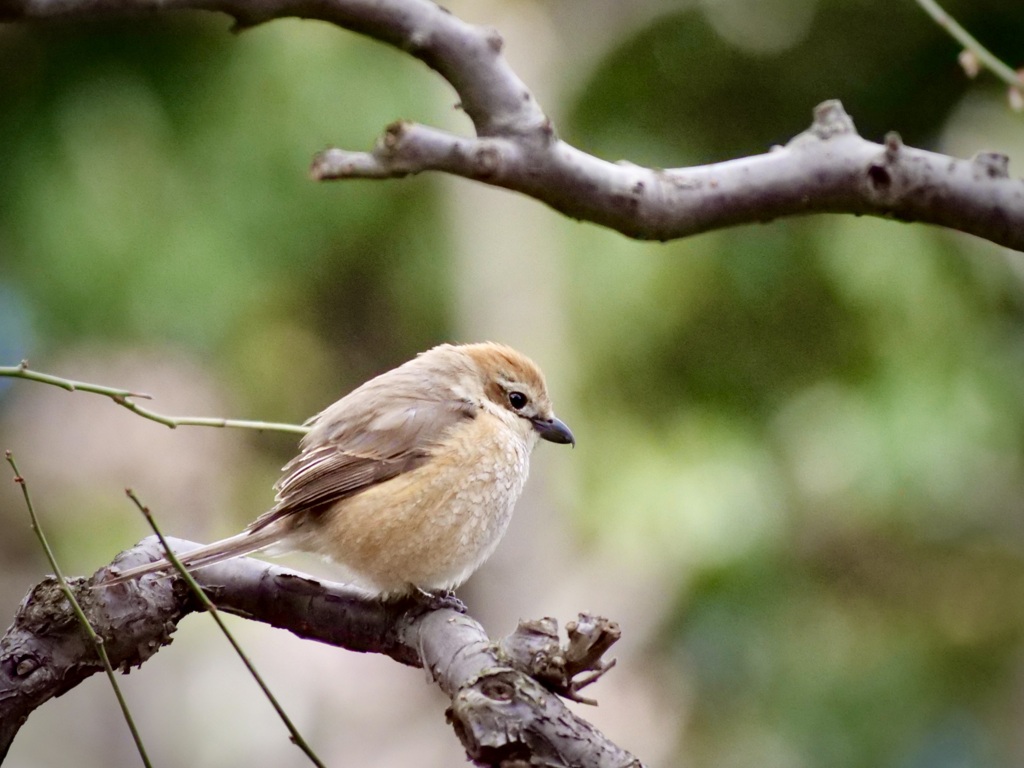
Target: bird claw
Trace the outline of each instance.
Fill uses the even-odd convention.
[[[453,590],[440,590],[436,592],[427,591],[415,586],[412,595],[423,607],[427,611],[434,611],[446,609],[452,610],[465,615],[468,611],[466,606],[455,594]]]

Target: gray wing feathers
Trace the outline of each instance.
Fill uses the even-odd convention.
[[[387,460],[364,458],[345,453],[332,445],[301,453],[285,467],[286,474],[278,484],[278,502],[275,507],[260,517],[249,526],[248,531],[258,531],[276,520],[299,512],[311,512],[414,468],[426,458],[427,454],[413,455]]]
[[[437,382],[459,380],[451,371],[462,371],[467,377],[473,374],[470,363],[462,354],[441,346],[365,383],[337,402],[327,408],[311,421],[312,429],[302,440],[303,449],[332,443],[345,451],[367,458],[387,459],[403,453],[411,446],[434,442],[451,426],[462,418],[473,415],[477,406],[449,387],[439,386]]]
[[[278,504],[254,522],[247,530],[255,532],[284,517],[317,510],[415,468],[427,460],[436,445],[456,423],[475,416],[478,406],[451,389],[432,386],[437,381],[452,380],[450,369],[461,364],[469,374],[469,364],[459,355],[453,359],[445,348],[440,348],[419,357],[362,385],[311,420],[311,431],[302,439],[302,452],[284,467],[282,479],[275,485]],[[447,376],[436,375],[434,370],[441,361],[445,363]]]

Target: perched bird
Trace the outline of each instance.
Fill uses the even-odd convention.
[[[572,431],[554,415],[542,372],[531,360],[511,348],[493,343],[436,346],[398,367],[369,380],[310,420],[311,429],[300,442],[300,453],[283,468],[283,475],[276,485],[276,504],[239,534],[178,556],[190,570],[269,548],[279,551],[306,551],[323,555],[341,566],[350,581],[380,596],[396,596],[416,591],[435,592],[450,590],[465,581],[494,551],[506,529],[528,474],[530,453],[540,438],[555,443],[576,445]],[[146,573],[170,570],[165,560],[126,571],[105,582],[112,585]]]

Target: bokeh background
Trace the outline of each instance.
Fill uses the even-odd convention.
[[[367,149],[388,122],[401,117],[468,132],[454,94],[428,69],[396,51],[324,24],[282,20],[233,37],[224,17],[184,14],[129,20],[0,27],[0,366],[28,358],[35,369],[151,393],[162,412],[300,422],[369,376],[441,341],[500,340],[521,348],[544,366],[559,413],[577,432],[576,451],[539,446],[529,489],[500,552],[461,592],[495,637],[524,619],[596,611],[623,624],[618,668],[595,687],[600,707],[581,712],[651,764],[725,768],[963,768],[1024,765],[1024,255],[933,227],[826,215],[732,229],[668,244],[644,244],[568,219],[515,195],[439,176],[318,186],[304,174],[313,152],[329,145]],[[913,2],[794,0],[457,0],[451,10],[503,32],[508,57],[571,142],[607,158],[671,167],[761,153],[805,129],[816,102],[839,97],[868,139],[897,129],[908,143],[963,157],[995,149],[1024,164],[1024,126],[991,76],[969,81],[956,66],[957,47]],[[0,448],[14,449],[66,572],[90,573],[148,532],[121,490],[131,485],[174,534],[203,541],[234,532],[271,503],[270,486],[295,447],[291,436],[157,426],[92,396],[0,378]],[[462,765],[464,757],[443,716],[444,702],[419,670],[314,644],[239,619],[231,623],[317,752],[332,766]],[[224,641],[201,616],[182,623],[173,645],[124,681],[155,763],[194,766],[306,765]],[[98,677],[31,715],[7,761],[18,768],[138,764],[107,682]],[[11,617],[28,589],[48,571],[12,483],[0,484],[0,616]],[[1005,0],[949,1],[949,10],[1012,66],[1023,60],[1024,8]],[[330,575],[330,567],[297,558],[289,563]]]

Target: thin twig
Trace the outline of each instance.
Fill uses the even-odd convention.
[[[164,425],[172,429],[181,426],[199,426],[223,428],[237,428],[304,434],[308,431],[307,427],[293,424],[246,420],[198,417],[180,417],[164,415],[139,405],[134,399],[152,399],[149,395],[132,391],[73,380],[32,370],[28,366],[27,361],[22,361],[18,366],[0,366],[0,376],[19,378],[49,384],[70,391],[82,391],[106,396],[119,405],[142,417]]]
[[[89,636],[106,673],[131,733],[144,767],[151,768],[151,764],[127,703],[117,682],[115,673],[107,654],[103,639],[94,630],[66,580],[59,566],[36,516],[29,492],[27,481],[20,474],[11,451],[7,450],[4,455],[15,475],[14,480],[20,487],[29,513],[32,527],[58,580],[61,589],[72,608],[77,619]]]
[[[230,632],[215,606],[187,569],[181,562],[168,544],[148,507],[143,505],[132,489],[128,488],[125,493],[139,509],[160,541],[167,559],[181,575],[189,587],[212,617],[269,701],[289,732],[291,741],[303,751],[314,765],[324,768],[324,765],[302,736],[244,651]]]
[[[972,52],[982,64],[1012,88],[1020,88],[1024,85],[1024,81],[1016,71],[993,54],[951,16],[934,0],[915,0],[919,5],[943,28],[966,49]]]

